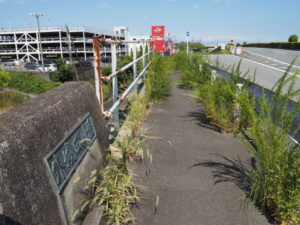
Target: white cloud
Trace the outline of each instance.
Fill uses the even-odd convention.
[[[196,9],[200,7],[200,5],[198,4],[196,4],[191,7],[195,9]]]
[[[108,7],[108,4],[106,3],[102,3],[98,6],[101,8],[105,8]]]

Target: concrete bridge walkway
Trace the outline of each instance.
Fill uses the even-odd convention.
[[[172,73],[173,92],[166,102],[152,106],[150,114],[144,124],[145,134],[162,138],[162,140],[147,140],[149,150],[153,156],[153,163],[134,165],[132,169],[139,177],[139,183],[151,188],[149,192],[143,193],[144,197],[133,211],[136,217],[138,225],[244,225],[248,224],[259,225],[270,224],[264,216],[250,203],[246,200],[242,189],[247,188],[247,183],[243,181],[247,178],[251,164],[251,156],[244,146],[230,134],[220,134],[205,118],[203,108],[200,104],[193,103],[189,91],[180,87],[176,81],[180,74]],[[156,195],[159,195],[159,203],[156,208]]]

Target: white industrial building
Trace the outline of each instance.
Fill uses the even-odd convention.
[[[60,27],[43,27],[40,29],[42,49],[39,48],[38,32],[38,28],[8,29],[4,29],[0,30],[0,58],[5,59],[15,59],[25,61],[39,61],[41,58],[41,52],[43,53],[44,59],[50,58],[69,57],[69,40],[67,36],[66,28]],[[92,36],[96,35],[105,38],[110,38],[117,35],[112,31],[93,30],[86,27],[81,27],[73,28],[69,28],[71,39],[71,53],[74,58],[81,58],[86,60],[93,56]],[[101,52],[103,58],[110,58],[111,54],[111,50],[109,45],[102,47]],[[117,51],[121,54],[127,54],[128,50],[125,45],[119,45]],[[126,35],[122,33],[118,33],[118,39],[124,40]]]
[[[116,36],[119,37],[117,36],[121,35],[121,37],[125,37],[125,40],[131,41],[134,40],[140,41],[144,40],[148,40],[150,39],[150,35],[141,35],[133,36],[129,35],[129,28],[126,26],[117,26],[119,27],[114,27],[114,31]],[[130,55],[133,51],[133,50],[135,46],[138,50],[142,47],[142,43],[128,43],[127,46],[127,50],[128,50],[127,54]]]

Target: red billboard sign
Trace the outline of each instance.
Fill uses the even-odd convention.
[[[152,45],[153,50],[157,52],[164,52],[165,50],[165,41],[163,40],[157,40],[153,42]]]
[[[152,26],[152,36],[155,37],[164,37],[165,35],[165,26]]]

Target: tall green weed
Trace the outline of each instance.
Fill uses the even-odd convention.
[[[171,90],[171,81],[169,76],[166,71],[165,63],[164,58],[159,56],[156,54],[154,54],[151,60],[151,64],[149,70],[147,74],[146,85],[146,96],[149,101],[156,102],[164,101],[169,94]]]
[[[272,215],[278,223],[286,225],[289,224],[293,225],[300,224],[300,149],[299,144],[293,143],[288,135],[291,130],[300,108],[300,103],[298,99],[300,89],[295,88],[297,78],[297,74],[291,75],[289,74],[292,64],[274,86],[272,90],[275,93],[271,99],[267,99],[265,94],[258,100],[253,96],[250,95],[247,88],[250,80],[245,78],[247,74],[241,76],[240,67],[240,63],[236,68],[232,68],[230,79],[215,78],[212,72],[204,69],[205,60],[195,58],[201,56],[191,56],[183,71],[183,75],[180,82],[185,86],[193,89],[197,100],[203,103],[205,107],[207,115],[215,125],[219,127],[222,132],[240,132],[246,136],[249,142],[247,146],[252,146],[252,152],[256,160],[256,163],[250,175],[250,180],[248,196],[261,206],[264,209],[270,211]],[[241,91],[236,85],[242,81],[243,85]],[[291,110],[289,106],[292,98],[294,101],[294,106]],[[300,129],[296,128],[293,133],[297,133]]]

